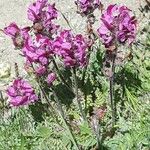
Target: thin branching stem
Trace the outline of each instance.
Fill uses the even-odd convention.
[[[62,117],[62,120],[64,124],[70,135],[70,139],[71,138],[73,143],[77,150],[80,150],[80,148],[72,132],[71,128],[66,119],[66,116],[63,110],[62,105],[62,104],[59,99],[54,89],[51,87],[52,92],[58,106],[58,109],[60,113],[59,112],[61,119]]]
[[[110,77],[110,103],[111,107],[112,119],[112,126],[116,125],[115,124],[115,113],[114,106],[114,102],[113,98],[114,98],[113,94],[114,86],[113,79],[114,78]]]
[[[115,62],[116,54],[111,54],[113,55],[112,58],[113,56],[112,65],[112,75],[109,79],[110,83],[109,82],[110,86],[110,100],[111,106],[112,120],[112,127],[113,125],[113,128],[116,123],[116,113],[115,109],[114,94],[114,82],[115,68]]]
[[[98,149],[102,148],[101,147],[100,133],[99,120],[96,118],[95,117],[96,121],[96,129],[95,134],[96,136]]]
[[[39,87],[44,97],[44,98],[48,104],[50,108],[50,110],[54,110],[54,109],[49,100],[44,90],[40,84],[38,81],[38,83]],[[51,113],[53,114],[52,111]]]
[[[6,108],[5,103],[5,99],[4,99],[2,91],[0,89],[0,99],[2,103],[2,110],[1,108],[2,112],[2,116],[3,115],[2,119],[4,120],[5,106]]]
[[[48,98],[46,93],[43,88],[40,81],[39,77],[36,77],[36,81],[39,87],[40,91],[41,91],[43,96],[44,96],[44,98],[46,101],[49,107],[49,109],[48,109],[51,116],[55,119],[56,118],[57,123],[58,122],[56,117],[55,118],[54,114],[56,115],[57,113],[55,109],[51,104]],[[34,67],[35,66],[31,65],[32,69],[35,71]],[[54,112],[55,113],[53,113],[53,112]]]
[[[58,74],[60,79],[68,89],[72,92],[70,85],[67,83],[62,74],[57,65],[57,64],[53,58],[52,60],[53,64],[57,73]]]
[[[73,68],[73,76],[75,89],[75,93],[78,106],[80,112],[82,116],[82,117],[84,120],[84,121],[88,120],[86,118],[85,112],[83,110],[82,105],[79,98],[78,89],[78,85],[76,73],[76,68]]]
[[[48,98],[46,93],[41,85],[39,80],[37,80],[37,83],[44,97],[44,98],[46,101],[49,107],[49,111],[51,116],[55,119],[56,119],[57,123],[59,124],[58,120],[56,116],[57,112],[53,106],[51,104]],[[55,116],[54,117],[54,115],[55,115]]]
[[[65,15],[64,13],[59,10],[59,11],[64,19],[71,30],[73,30],[73,29],[69,21]]]
[[[60,112],[63,118],[66,119],[66,117],[62,107],[62,105],[53,87],[51,87],[52,92],[58,107],[58,109]]]

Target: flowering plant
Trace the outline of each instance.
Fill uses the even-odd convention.
[[[103,14],[101,18],[102,23],[100,28],[98,30],[99,36],[101,37],[102,41],[106,48],[115,44],[115,45],[118,43],[124,44],[125,43],[131,44],[134,40],[136,35],[136,31],[137,21],[135,17],[136,16],[131,15],[131,10],[124,6],[110,5],[107,9]]]
[[[80,66],[81,67],[85,66],[87,63],[87,57],[86,59],[87,54],[87,50],[88,46],[86,40],[81,34],[79,34],[75,36],[72,34],[70,30],[63,30],[58,37],[54,40],[53,47],[55,54],[61,57],[62,57],[65,66],[70,67]]]
[[[28,31],[31,29],[28,27],[22,28],[22,29],[17,26],[16,23],[11,23],[10,25],[4,28],[4,33],[10,37],[12,38],[13,44],[17,47],[22,48],[24,44],[24,40],[28,37]]]
[[[102,0],[76,0],[75,2],[78,8],[78,12],[82,15],[85,16],[83,15],[87,15],[93,13],[96,8],[100,7],[101,1]]]
[[[35,93],[33,89],[30,84],[26,81],[20,78],[14,80],[12,85],[8,88],[7,93],[10,99],[9,102],[11,106],[15,106],[19,107],[17,106],[27,105],[31,103],[35,102],[39,99],[38,98]]]
[[[33,21],[33,29],[34,29],[36,33],[41,33],[41,32],[49,35],[50,37],[53,33],[57,32],[56,31],[59,27],[59,26],[54,24],[53,20],[56,19],[57,19],[58,13],[56,7],[55,9],[55,4],[52,4],[52,5],[48,3],[48,0],[37,0],[36,2],[30,5],[27,12],[28,18],[29,20]]]
[[[31,105],[36,107],[36,103],[47,104],[48,106],[48,111],[52,119],[60,126],[58,130],[61,131],[67,130],[71,144],[76,150],[97,148],[98,150],[102,148],[103,141],[109,133],[101,134],[100,129],[100,124],[104,121],[106,112],[111,116],[111,131],[114,135],[117,116],[116,102],[114,96],[114,84],[115,68],[117,65],[116,60],[120,51],[120,47],[126,45],[131,46],[135,39],[136,35],[137,21],[134,15],[131,15],[131,10],[125,6],[109,5],[107,9],[102,12],[101,20],[101,24],[97,32],[94,30],[93,25],[96,20],[94,14],[95,9],[100,8],[103,3],[99,0],[76,0],[75,3],[78,9],[78,13],[87,17],[87,30],[85,35],[81,34],[75,34],[72,30],[64,29],[60,25],[56,25],[54,21],[58,18],[59,13],[54,4],[48,3],[48,0],[38,0],[29,6],[27,13],[28,18],[32,23],[31,27],[18,27],[17,23],[12,23],[4,28],[3,32],[11,38],[15,47],[19,49],[25,59],[24,67],[27,73],[27,77],[32,78],[35,82],[36,93],[32,86],[17,73],[16,77],[11,86],[8,87],[7,92],[10,106],[20,107],[26,105]],[[100,83],[103,78],[103,73],[109,78],[109,92],[111,112],[109,112],[107,102],[99,103],[98,95],[108,90],[103,90],[105,83]],[[76,135],[84,136],[88,134],[89,140],[92,136],[92,141],[86,143],[95,143],[87,146],[76,139]],[[103,55],[99,56],[100,50],[100,45],[96,45],[100,39],[106,50],[105,50]],[[92,64],[95,68],[95,63],[98,63],[98,69],[93,71],[91,68]],[[100,71],[101,62],[103,65],[104,71]],[[66,99],[59,93],[63,93],[67,98]],[[104,131],[108,129],[106,124]],[[83,134],[81,128],[85,129]],[[69,97],[71,94],[71,102]],[[81,127],[84,123],[85,127]],[[97,35],[98,32],[99,37]]]

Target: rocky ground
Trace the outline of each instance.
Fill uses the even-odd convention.
[[[0,0],[0,29],[2,29],[6,26],[11,22],[16,22],[19,26],[24,26],[32,23],[27,20],[27,17],[26,12],[29,4],[35,0]],[[0,77],[6,74],[6,76],[10,73],[6,71],[11,67],[11,73],[14,74],[14,63],[17,63],[19,67],[20,72],[23,73],[22,68],[23,58],[19,55],[19,51],[15,50],[13,46],[12,41],[1,32],[0,33]],[[80,17],[81,16],[76,13],[76,7],[74,3],[74,0],[52,0],[49,2],[55,2],[58,9],[59,10],[63,13],[70,22],[72,27],[73,28],[75,32],[84,32],[85,22],[84,18]],[[111,3],[115,3],[125,5],[132,9],[136,15],[139,21],[139,26],[142,28],[143,25],[147,23],[149,14],[146,14],[143,18],[143,13],[139,10],[140,6],[142,8],[147,5],[146,4],[145,0],[102,0],[105,6],[106,6]],[[68,26],[66,22],[63,18],[64,17],[60,16],[57,22],[66,28],[68,28]],[[0,90],[3,89],[3,79],[0,79]],[[96,12],[97,16],[101,14],[98,12]],[[146,12],[145,10],[144,15]],[[96,27],[98,24],[97,22]]]

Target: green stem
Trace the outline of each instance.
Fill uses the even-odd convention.
[[[83,71],[82,78],[82,84],[84,87],[85,81],[85,79],[87,70],[87,66],[86,65]]]
[[[59,10],[59,11],[64,19],[71,30],[73,30],[73,28],[71,26],[69,21],[65,15]]]
[[[50,108],[50,110],[54,110],[54,109],[49,100],[47,97],[47,96],[44,90],[40,84],[41,83],[37,82],[42,93],[44,97],[44,98],[48,104]],[[50,111],[52,116],[53,116],[53,112]]]
[[[37,83],[44,97],[44,98],[48,104],[49,108],[48,110],[52,118],[53,116],[54,120],[55,118],[58,124],[59,124],[58,120],[56,119],[58,118],[53,115],[55,114],[56,116],[57,113],[55,109],[51,104],[48,98],[46,93],[41,85],[41,83],[39,77],[37,77],[36,80]],[[35,66],[31,65],[32,69],[35,71],[34,67]]]
[[[84,67],[82,75],[82,84],[84,87],[85,81],[85,79],[88,68],[88,64]],[[88,60],[90,60],[92,50],[91,46],[88,50],[89,50],[87,56]]]
[[[111,76],[110,81],[110,99],[111,107],[112,121],[112,126],[116,125],[115,124],[115,116],[114,103],[113,96],[114,98],[113,93],[114,88],[113,85],[113,79]]]
[[[96,132],[95,132],[97,140],[98,149],[102,148],[101,147],[100,134],[99,122],[97,118],[96,117],[97,122],[96,120],[97,123],[96,128]]]
[[[58,106],[58,109],[60,113],[60,117],[61,117],[64,124],[70,135],[70,137],[73,143],[77,150],[80,150],[79,146],[75,138],[69,125],[67,122],[65,114],[63,110],[62,105],[60,101],[57,96],[57,95],[52,87],[51,87],[54,97]]]
[[[73,70],[73,75],[75,87],[75,92],[77,103],[79,108],[80,114],[81,112],[82,118],[85,120],[83,121],[87,121],[85,113],[82,108],[82,106],[79,98],[78,91],[78,86],[76,73],[76,69],[74,67]]]
[[[115,109],[114,94],[114,81],[115,67],[115,63],[116,53],[111,55],[113,55],[112,58],[113,56],[112,67],[112,76],[109,78],[110,82],[110,100],[111,106],[112,120],[112,127],[113,125],[113,128],[116,123],[116,113]]]
[[[37,82],[43,95],[45,99],[48,104],[48,106],[51,108],[48,109],[50,114],[52,117],[52,118],[56,119],[56,121],[60,126],[60,124],[56,115],[57,113],[56,109],[52,106],[47,96],[47,95],[42,87],[39,82]]]
[[[2,113],[2,119],[4,122],[4,116],[6,105],[5,107],[5,102],[2,91],[0,89],[0,98],[2,105],[2,109],[1,107]]]
[[[54,59],[52,59],[53,64],[57,73],[58,74],[60,79],[68,89],[72,92],[72,91],[69,84],[67,83],[60,71]]]

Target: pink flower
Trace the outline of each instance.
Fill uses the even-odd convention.
[[[20,31],[19,27],[15,24],[17,23],[11,23],[10,25],[4,28],[4,33],[9,36],[11,37],[15,37]]]
[[[53,85],[52,84],[56,79],[56,74],[54,73],[50,73],[47,78],[46,80],[49,85]]]
[[[75,3],[76,4],[78,8],[78,12],[82,15],[85,16],[83,15],[88,15],[94,12],[94,10],[100,6],[101,2],[100,0],[76,0]]]
[[[86,50],[88,46],[88,45],[85,40],[81,34],[77,35],[75,37],[74,45],[76,49],[76,50],[75,54],[74,54],[77,61],[80,67],[81,66],[82,67],[86,65],[87,63],[87,55]]]
[[[27,105],[31,103],[33,103],[38,100],[38,98],[35,93],[33,89],[30,84],[26,81],[22,79],[18,78],[19,79],[15,79],[12,85],[7,89],[7,93],[9,97],[9,102],[11,106],[20,106]]]
[[[47,70],[46,67],[46,66],[39,65],[41,66],[37,67],[35,71],[36,71],[36,74],[40,76],[45,74],[46,70]]]
[[[46,27],[46,23],[47,25],[49,21],[50,22],[52,20],[57,18],[58,17],[58,13],[56,7],[55,9],[55,4],[52,5],[48,4],[47,6],[47,10],[45,14],[46,15],[42,17],[45,17],[42,19],[46,22],[44,22]]]
[[[24,43],[23,51],[24,55],[30,63],[35,62],[33,63],[38,63],[42,65],[48,65],[49,61],[49,59],[53,53],[52,49],[51,48],[51,42],[48,37],[43,36],[39,34],[38,35],[37,34],[35,39],[34,41],[31,37],[27,37],[29,38],[27,39],[25,45]]]
[[[46,32],[50,34],[51,35],[52,33],[53,35],[54,29],[56,33],[56,31],[59,27],[60,26],[54,25],[53,20],[57,18],[58,14],[56,7],[55,9],[55,4],[50,5],[48,2],[48,0],[37,0],[37,1],[29,6],[28,11],[27,13],[28,17],[29,20],[33,21],[33,26],[34,30],[38,33],[40,32],[44,32],[44,33]]]
[[[98,30],[99,36],[101,37],[103,44],[107,47],[111,46],[118,42],[123,44],[127,42],[129,44],[133,43],[134,40],[136,35],[136,25],[137,21],[134,16],[130,14],[131,10],[124,6],[110,5],[104,13],[101,18],[102,23],[100,28]]]
[[[53,46],[55,54],[59,56],[63,59],[64,63],[65,66],[70,67],[78,66],[82,67],[86,65],[87,61],[87,55],[86,50],[88,46],[86,41],[85,40],[82,35],[78,35],[74,36],[71,32],[70,30],[64,30],[64,31],[60,33],[60,34],[55,40],[53,44]]]
[[[47,6],[47,4],[48,0],[37,0],[37,1],[30,5],[27,12],[28,14],[28,19],[34,22],[36,22],[40,20],[42,16],[43,12],[42,10]]]
[[[31,29],[28,27],[22,28],[22,29],[17,26],[16,23],[11,23],[10,25],[4,28],[4,33],[10,37],[11,37],[13,41],[13,45],[14,43],[15,47],[22,48],[24,44],[25,40],[28,36],[28,31]]]

